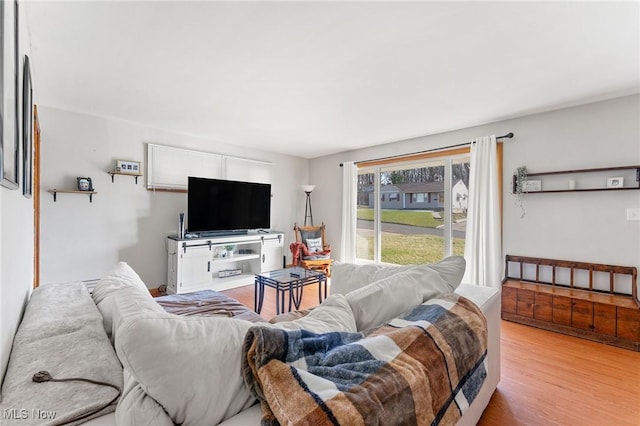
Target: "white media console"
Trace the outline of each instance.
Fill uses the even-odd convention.
[[[261,233],[251,231],[246,234],[241,234],[181,239],[176,236],[168,237],[167,249],[168,255],[168,279],[167,289],[168,293],[184,293],[208,289],[219,291],[246,285],[253,284],[255,274],[283,268],[283,257],[284,233],[276,231]],[[225,246],[234,246],[232,256],[226,251]],[[230,275],[239,271],[239,275]]]

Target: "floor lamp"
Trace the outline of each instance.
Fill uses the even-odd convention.
[[[302,189],[306,194],[306,202],[305,213],[304,226],[308,226],[308,220],[313,227],[313,217],[310,197],[311,193],[315,187],[315,185],[302,185]]]

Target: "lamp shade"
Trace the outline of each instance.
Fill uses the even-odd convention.
[[[301,186],[303,190],[303,191],[309,193],[313,191],[315,187],[315,185],[303,185]]]

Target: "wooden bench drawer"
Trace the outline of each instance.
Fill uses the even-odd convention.
[[[517,289],[506,287],[502,287],[502,311],[507,313],[516,314],[517,312]]]
[[[534,303],[535,299],[534,292],[528,290],[518,289],[517,294],[517,314],[523,316],[533,318],[534,316]]]
[[[539,293],[535,293],[534,319],[535,318],[543,321],[552,322],[553,314],[553,296],[548,294]]]
[[[571,326],[571,316],[572,306],[570,297],[558,296],[553,296],[553,306],[552,319],[553,323],[569,326]]]
[[[572,326],[576,328],[587,330],[593,330],[593,303],[588,301],[579,300],[573,299],[571,303],[572,303],[572,310],[571,314],[572,318]]]
[[[616,307],[612,305],[608,305],[600,303],[594,303],[593,312],[593,317],[594,331],[601,334],[612,336],[616,336]]]
[[[640,310],[618,307],[617,310],[617,336],[621,338],[635,342],[640,342]]]

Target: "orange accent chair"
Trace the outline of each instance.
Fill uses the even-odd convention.
[[[323,222],[321,226],[306,226],[300,227],[295,223],[293,229],[295,234],[296,242],[291,244],[290,247],[293,257],[293,261],[294,265],[313,270],[322,271],[329,277],[331,276],[331,265],[333,260],[330,258],[331,246],[325,242],[325,225]]]

